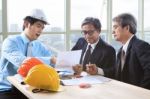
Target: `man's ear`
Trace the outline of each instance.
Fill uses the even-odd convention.
[[[23,25],[24,25],[25,28],[27,28],[29,24],[29,22],[28,21],[24,21]]]
[[[129,32],[130,29],[130,26],[128,24],[127,28]]]
[[[101,29],[96,31],[100,32],[98,33],[100,34],[101,33]]]
[[[129,25],[128,25],[124,27],[127,31],[130,31],[130,29]]]

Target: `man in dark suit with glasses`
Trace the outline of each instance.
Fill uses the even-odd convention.
[[[114,69],[116,57],[115,50],[114,48],[101,39],[100,35],[101,31],[101,24],[99,20],[99,19],[91,17],[86,17],[82,23],[81,27],[82,29],[82,33],[84,37],[79,38],[77,42],[73,48],[71,49],[74,50],[78,50],[82,49],[82,53],[80,61],[80,63],[74,66],[73,67],[74,72],[75,70],[75,74],[80,75],[80,74],[82,71],[86,71],[88,73],[92,75],[96,75],[99,74],[108,77],[113,78],[114,76]]]

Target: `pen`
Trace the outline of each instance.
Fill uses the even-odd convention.
[[[91,62],[89,62],[88,67],[91,68],[92,66],[91,67]]]
[[[92,62],[89,62],[89,66],[91,63]]]
[[[73,73],[71,71],[63,70],[61,71],[57,71],[57,73],[62,73],[60,72],[65,73]]]

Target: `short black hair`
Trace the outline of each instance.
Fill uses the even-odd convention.
[[[87,24],[92,24],[96,30],[98,30],[100,33],[101,29],[101,23],[99,19],[98,18],[90,17],[86,17],[83,21],[81,27]]]
[[[28,21],[32,26],[35,22],[40,21],[45,24],[48,24],[46,22],[35,18],[33,18],[30,16],[26,16],[24,19],[24,21]],[[23,24],[23,29],[24,31],[25,27]]]

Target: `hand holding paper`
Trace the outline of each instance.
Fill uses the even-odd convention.
[[[80,59],[81,55],[81,51],[83,50],[79,50],[75,51],[70,51],[62,52],[58,53],[57,61],[56,64],[56,68],[69,68],[77,64],[79,64]]]

